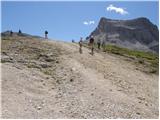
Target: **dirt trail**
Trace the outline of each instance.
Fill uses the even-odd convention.
[[[40,41],[44,44],[48,44],[53,48],[59,48],[60,52],[62,53],[59,57],[59,64],[56,64],[54,76],[52,75],[47,75],[38,70],[25,67],[18,67],[18,62],[17,65],[10,63],[2,63],[2,117],[5,118],[158,118],[158,75],[152,74],[147,74],[136,69],[136,66],[130,61],[125,61],[122,57],[106,54],[96,52],[93,56],[89,54],[90,50],[83,47],[83,55],[78,53],[79,48],[77,44],[73,43],[69,43],[54,41]]]

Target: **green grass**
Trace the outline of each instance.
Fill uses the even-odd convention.
[[[27,66],[29,68],[35,68],[39,69],[41,68],[37,65],[33,63],[28,63]]]
[[[5,60],[1,60],[1,63],[6,63],[8,61]]]
[[[51,75],[51,77],[54,73],[54,71],[50,69],[41,69],[42,72],[47,75]]]
[[[105,52],[107,52],[120,55],[123,56],[129,57],[134,59],[136,58],[140,64],[147,64],[150,69],[150,73],[154,73],[158,72],[159,68],[159,58],[158,54],[155,54],[150,52],[146,52],[134,50],[132,50],[125,48],[120,47],[113,45],[106,45],[104,49]]]

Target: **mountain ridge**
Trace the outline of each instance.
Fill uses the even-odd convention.
[[[96,40],[99,39],[101,39],[101,41],[106,41],[104,42],[124,47],[126,47],[132,49],[145,51],[149,51],[157,53],[159,52],[159,41],[158,43],[159,37],[158,27],[150,22],[150,20],[144,17],[137,18],[128,20],[115,20],[102,17],[99,22],[98,26],[96,28],[89,36],[94,36]]]

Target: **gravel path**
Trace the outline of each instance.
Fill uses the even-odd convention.
[[[145,118],[143,119],[152,118],[157,119],[159,115],[158,102],[158,75],[152,74],[147,74],[136,69],[136,66],[131,61],[127,61],[120,57],[112,55],[95,52],[93,56],[89,54],[90,50],[83,47],[83,54],[78,54],[79,46],[75,43],[69,43],[54,41],[44,41],[36,42],[36,40],[32,43],[32,47],[38,46],[42,49],[49,49],[46,54],[50,54],[57,49],[58,55],[55,62],[47,62],[48,67],[47,69],[52,73],[44,72],[46,65],[42,65],[43,69],[33,68],[27,67],[26,65],[19,62],[8,62],[2,63],[2,118],[72,118],[100,118],[126,118],[130,119],[137,118]],[[36,60],[36,64],[41,65],[40,61]],[[24,43],[30,45],[29,41]],[[54,56],[50,56],[50,58],[54,58]],[[48,44],[50,47],[46,48]],[[12,56],[15,60],[14,56]]]

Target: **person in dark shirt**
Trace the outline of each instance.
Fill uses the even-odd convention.
[[[93,50],[94,52],[94,39],[92,35],[89,41],[89,44],[91,48],[91,54],[93,55],[94,54]]]
[[[22,35],[22,32],[19,28],[18,35]]]
[[[97,42],[98,48],[100,51],[101,41],[99,38]]]
[[[12,29],[10,32],[10,36],[14,35],[13,34]]]
[[[81,36],[79,43],[80,48],[79,49],[80,54],[82,54],[82,45],[83,39],[82,41],[83,38]]]
[[[45,39],[48,39],[48,37],[47,34],[48,36],[48,31],[45,31]]]

